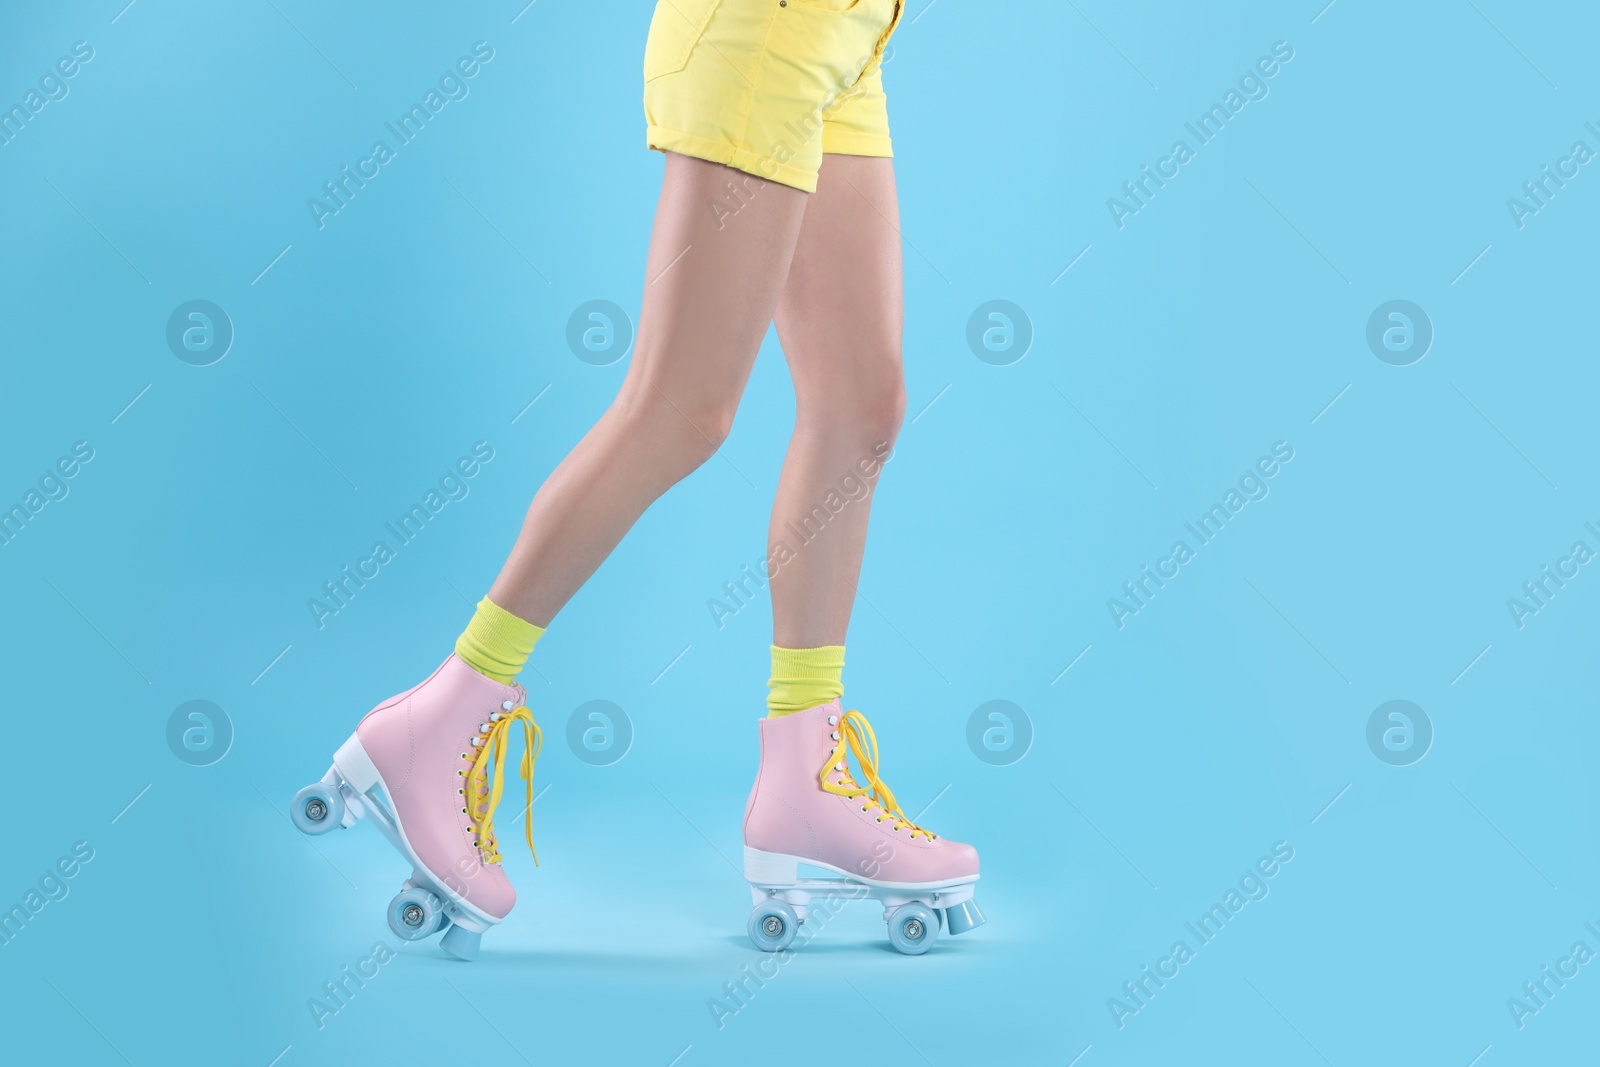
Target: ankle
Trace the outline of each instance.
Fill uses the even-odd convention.
[[[842,694],[842,673],[844,662],[844,645],[833,645],[807,649],[787,649],[775,645],[771,647],[772,661],[772,675],[769,681],[769,717],[777,717],[807,710],[840,698]]]
[[[545,630],[505,610],[485,596],[479,603],[466,629],[457,640],[455,650],[461,660],[478,672],[501,684],[511,684],[524,665]]]

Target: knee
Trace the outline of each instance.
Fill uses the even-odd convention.
[[[902,426],[907,408],[907,394],[899,362],[896,358],[891,381],[881,387],[869,398],[861,420],[875,443],[882,441],[893,444]]]
[[[655,383],[641,382],[638,386],[625,390],[619,400],[623,415],[650,444],[650,454],[658,460],[669,478],[675,480],[687,476],[713,456],[731,431],[738,400],[737,395],[673,396]]]
[[[851,379],[797,398],[798,417],[834,436],[847,436],[867,446],[875,446],[881,443],[893,444],[902,425],[907,407],[907,398],[899,351],[895,348],[885,355],[861,359]]]
[[[709,460],[723,444],[731,432],[737,408],[737,396],[705,398],[692,407],[680,407],[673,412],[683,430],[687,453],[696,468]]]

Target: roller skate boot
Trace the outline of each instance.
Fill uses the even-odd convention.
[[[376,706],[335,753],[332,766],[320,781],[298,791],[291,805],[291,819],[300,830],[313,836],[370,819],[410,864],[413,873],[387,907],[389,927],[403,940],[420,940],[443,930],[442,949],[461,960],[475,959],[482,934],[505,918],[515,903],[515,893],[504,871],[492,821],[501,798],[509,733],[520,722],[526,741],[521,768],[531,809],[533,768],[542,737],[519,686],[504,686],[482,675],[452,654],[425,682]],[[530,814],[526,833],[530,852],[533,847]]]
[[[953,935],[970,930],[986,921],[972,898],[979,875],[979,857],[974,847],[940,837],[909,820],[879,776],[876,738],[864,715],[833,702],[809,710],[760,721],[761,763],[744,818],[744,864],[755,907],[748,920],[748,936],[763,951],[780,951],[789,946],[816,899],[873,898],[882,903],[891,944],[903,954],[920,954],[930,949],[942,927]]]

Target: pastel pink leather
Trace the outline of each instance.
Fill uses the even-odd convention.
[[[803,712],[760,720],[761,763],[743,820],[746,846],[825,863],[857,877],[886,882],[931,883],[975,876],[980,872],[978,854],[974,847],[937,836],[931,841],[906,829],[893,830],[892,820],[876,821],[883,811],[868,799],[853,799],[824,791],[818,780],[823,765],[830,765],[829,778],[837,782],[842,774],[830,766],[841,761],[831,736],[838,728],[827,721],[844,715],[838,700]]]
[[[471,819],[460,811],[468,799],[456,792],[470,786],[457,772],[469,769],[477,750],[470,744],[482,725],[509,700],[515,707],[525,700],[521,687],[502,685],[482,675],[453,654],[423,683],[378,705],[357,725],[357,735],[388,789],[406,839],[432,877],[496,920],[504,919],[515,903],[515,893],[501,865],[484,863],[474,841]]]

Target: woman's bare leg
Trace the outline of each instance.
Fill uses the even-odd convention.
[[[777,328],[796,389],[797,417],[774,503],[768,541],[775,645],[793,650],[843,644],[861,565],[875,475],[902,422],[905,404],[901,358],[903,287],[896,185],[891,159],[829,154],[824,157],[817,190],[808,203],[776,315]],[[782,542],[792,553],[774,550]]]
[[[716,164],[669,152],[651,240],[637,342],[624,383],[611,407],[551,474],[534,497],[517,542],[489,594],[493,602],[536,625],[545,626],[597,568],[654,499],[709,458],[726,437],[761,340],[773,317],[800,231],[808,194],[777,183],[763,183],[735,216],[720,218],[710,205],[727,201],[727,181],[753,182],[744,174]]]

